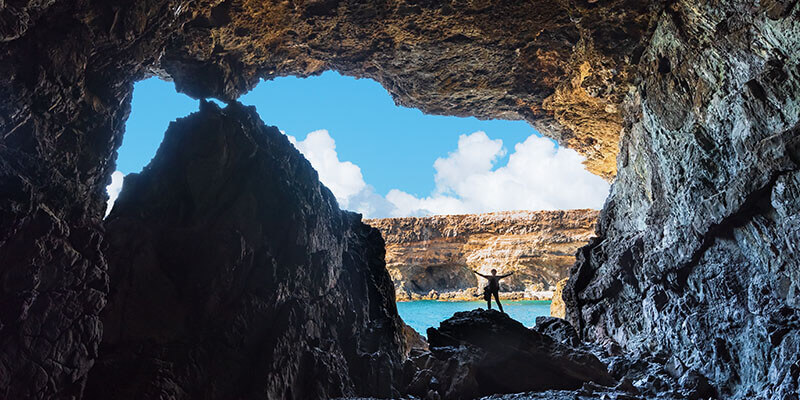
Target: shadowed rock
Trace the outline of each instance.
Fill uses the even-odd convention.
[[[276,128],[263,125],[253,108],[234,103],[223,109],[211,103],[202,103],[200,111],[171,125],[156,156],[141,174],[128,175],[121,195],[106,222],[107,250],[111,288],[108,305],[102,313],[104,332],[99,359],[90,374],[86,398],[145,399],[163,398],[190,399],[274,398],[307,399],[359,395],[394,396],[393,380],[402,359],[403,338],[390,279],[383,264],[383,242],[378,231],[361,223],[359,215],[340,211],[330,191],[319,183],[315,170]]]
[[[628,99],[628,126],[621,142],[617,179],[598,221],[598,238],[581,250],[564,293],[566,316],[584,340],[599,342],[613,341],[632,354],[665,354],[673,375],[686,382],[708,379],[722,397],[752,398],[755,393],[782,398],[797,398],[800,357],[800,188],[800,60],[785,49],[800,49],[800,3],[793,1],[748,2],[751,12],[741,12],[743,3],[678,0],[659,18],[650,43],[640,58],[642,81]]]
[[[566,314],[582,338],[623,348],[635,355],[667,354],[663,364],[681,381],[703,388],[704,376],[723,397],[796,397],[800,348],[800,227],[800,175],[797,142],[800,119],[800,70],[795,50],[800,46],[800,2],[719,0],[543,2],[474,1],[428,2],[335,1],[267,2],[238,0],[58,1],[0,1],[0,398],[79,398],[103,332],[98,318],[109,289],[102,220],[108,183],[129,111],[133,82],[152,75],[173,78],[179,91],[197,95],[234,99],[261,79],[287,75],[309,76],[328,69],[380,81],[399,103],[429,112],[494,118],[527,119],[544,134],[587,156],[588,169],[616,181],[599,220],[598,239],[583,251],[565,290]],[[309,228],[303,224],[285,228],[288,237]],[[163,388],[176,381],[166,376]],[[647,384],[658,391],[658,379]]]
[[[497,393],[509,393],[552,390],[575,390],[589,382],[607,386],[617,383],[606,370],[606,366],[590,353],[562,344],[545,335],[525,327],[505,314],[496,311],[479,309],[466,312],[459,312],[441,323],[438,329],[430,327],[427,332],[432,357],[418,359],[419,370],[409,386],[410,393],[426,395],[426,390],[434,389],[442,396],[449,399],[470,398]]]

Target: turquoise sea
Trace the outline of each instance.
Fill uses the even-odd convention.
[[[429,300],[398,302],[397,306],[399,314],[404,321],[422,335],[426,337],[426,330],[430,327],[438,327],[440,322],[452,316],[455,312],[472,310],[479,308],[486,308],[486,303],[481,301],[471,301],[453,302]],[[524,325],[530,327],[534,326],[536,317],[550,315],[550,301],[502,301],[504,311],[513,318],[519,321]],[[496,309],[494,302],[492,309]]]

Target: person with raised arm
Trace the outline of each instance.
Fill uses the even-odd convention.
[[[497,275],[497,269],[491,269],[491,275],[484,275],[477,272],[473,270],[472,272],[488,280],[488,285],[484,289],[484,299],[487,301],[488,309],[491,310],[491,297],[494,296],[496,302],[501,312],[504,312],[501,304],[499,298],[499,283],[500,279],[507,277],[513,274],[513,272],[503,275]]]

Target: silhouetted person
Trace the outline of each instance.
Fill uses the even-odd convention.
[[[488,309],[491,310],[491,300],[492,294],[501,312],[504,312],[501,304],[499,298],[499,283],[500,279],[507,277],[513,274],[513,272],[508,274],[502,275],[497,275],[497,270],[492,268],[491,273],[493,275],[484,275],[477,272],[472,270],[472,272],[488,280],[488,284],[484,290],[484,299],[487,301]]]

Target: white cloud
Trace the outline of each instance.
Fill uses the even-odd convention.
[[[349,161],[340,161],[337,155],[335,142],[326,129],[310,132],[302,142],[291,136],[287,136],[300,152],[304,154],[318,172],[320,179],[335,195],[340,203],[346,204],[348,199],[363,190],[366,186],[360,168]]]
[[[392,190],[386,198],[397,207],[395,215],[409,215],[474,213],[507,210],[538,210],[584,208],[600,208],[608,194],[609,185],[599,177],[586,171],[581,163],[584,158],[572,150],[557,147],[553,141],[534,135],[516,145],[505,166],[494,169],[496,163],[505,153],[500,140],[492,140],[483,132],[476,132],[470,135],[460,135],[458,149],[444,158],[438,158],[434,164],[436,188],[432,196],[419,198],[398,190]]]
[[[111,184],[106,187],[109,198],[107,202],[106,216],[110,213],[117,198],[122,188],[123,184],[124,177],[123,173],[119,171],[116,171],[111,174],[112,180]]]
[[[320,179],[333,192],[342,208],[354,210],[370,217],[473,213],[507,210],[529,210],[591,208],[600,208],[608,194],[609,186],[604,180],[586,171],[581,164],[584,158],[571,149],[559,148],[551,140],[533,135],[523,142],[516,145],[505,166],[495,165],[507,154],[501,139],[492,140],[482,131],[459,137],[457,150],[434,162],[436,188],[430,196],[418,197],[395,188],[384,197],[379,195],[364,180],[360,168],[351,162],[339,160],[334,140],[325,129],[309,133],[303,142],[289,135],[290,141],[303,153],[319,173]]]
[[[358,166],[348,161],[339,160],[335,142],[327,130],[318,130],[310,133],[301,141],[290,135],[286,135],[290,141],[310,162],[319,175],[320,181],[332,191],[341,208],[356,211],[366,216],[389,215],[393,207],[384,198],[377,194],[371,186],[367,185]]]

